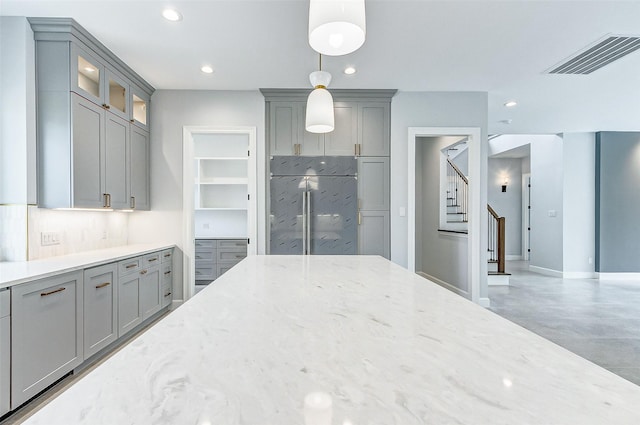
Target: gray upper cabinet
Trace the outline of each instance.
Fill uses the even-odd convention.
[[[149,162],[150,154],[150,136],[148,132],[143,129],[132,125],[130,135],[130,208],[140,210],[150,210],[150,176],[149,178],[150,166]]]
[[[83,271],[78,271],[15,286],[11,288],[11,314],[12,320],[11,353],[11,407],[15,408],[40,392],[82,363],[83,359]]]
[[[358,104],[355,102],[342,102],[334,101],[334,120],[335,126],[334,131],[324,134],[325,144],[324,154],[328,156],[354,156],[356,153],[355,147],[357,142],[359,130],[358,127]]]
[[[261,89],[266,101],[270,155],[333,156],[390,156],[390,102],[395,90],[331,90],[334,100],[334,111],[335,127],[333,131],[325,134],[315,134],[307,132],[305,128],[305,106],[309,90],[287,89]]]
[[[84,332],[83,336],[84,344],[84,355],[86,359],[116,340],[118,336],[117,319],[117,263],[105,265],[84,270]]]
[[[390,104],[382,102],[359,103],[358,114],[358,154],[362,156],[390,156]]]
[[[29,18],[36,42],[38,203],[41,208],[88,208],[149,209],[149,102],[154,89],[96,39],[70,18]]]

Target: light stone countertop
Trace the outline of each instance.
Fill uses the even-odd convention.
[[[155,425],[305,425],[305,395],[320,391],[332,398],[332,421],[316,424],[349,425],[395,424],[470,425],[637,425],[640,421],[640,387],[378,256],[250,256],[128,345],[26,421],[28,425],[114,424]]]
[[[118,261],[127,258],[174,247],[174,244],[161,243],[157,244],[136,244],[72,254],[47,258],[39,260],[15,262],[0,262],[0,289],[26,282],[55,275]]]

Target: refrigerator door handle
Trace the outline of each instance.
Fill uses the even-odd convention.
[[[309,255],[311,255],[311,215],[312,217],[311,210],[311,191],[309,191],[308,190],[306,199],[307,205],[307,225],[306,227],[307,233],[306,237],[307,241],[307,250]]]
[[[307,191],[303,191],[302,194],[302,256],[307,254],[306,240],[307,230],[307,210],[306,208],[307,204],[306,199],[307,201]]]

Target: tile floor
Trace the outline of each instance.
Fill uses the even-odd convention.
[[[613,372],[640,386],[640,281],[620,281],[589,279],[566,279],[550,277],[528,271],[528,261],[508,261],[505,269],[512,274],[510,287],[489,286],[490,310]]]

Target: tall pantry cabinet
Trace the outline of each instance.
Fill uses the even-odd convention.
[[[96,39],[70,18],[29,18],[36,43],[38,181],[38,206],[48,208],[74,208],[149,209],[149,147],[150,99],[154,89]]]
[[[310,90],[288,89],[261,89],[266,101],[266,116],[269,156],[352,156],[357,158],[358,204],[358,254],[370,255],[380,255],[390,259],[390,115],[391,99],[397,90],[330,90],[334,100],[335,130],[325,134],[308,133],[305,128],[306,100]]]

